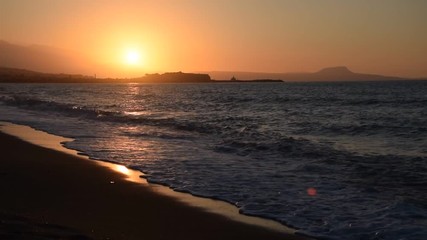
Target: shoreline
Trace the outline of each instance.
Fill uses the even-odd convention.
[[[0,161],[0,165],[4,165],[0,173],[0,179],[8,184],[0,184],[0,189],[6,197],[0,200],[0,219],[5,214],[32,220],[38,222],[47,222],[77,230],[85,236],[89,236],[96,239],[108,237],[116,239],[211,239],[309,239],[301,235],[296,235],[294,230],[274,221],[240,214],[236,206],[221,201],[197,197],[186,193],[176,192],[165,186],[148,183],[145,179],[140,177],[143,173],[130,169],[118,164],[95,160],[79,155],[77,151],[67,149],[59,143],[72,140],[32,129],[26,126],[0,122],[1,130],[2,154],[6,159]],[[73,216],[82,209],[85,217]],[[33,182],[27,179],[34,180],[34,188],[25,186]],[[17,159],[24,162],[9,161],[11,159]],[[81,198],[92,199],[89,203]],[[32,201],[35,197],[41,201]],[[35,183],[42,182],[40,186]],[[143,226],[151,226],[142,229]]]

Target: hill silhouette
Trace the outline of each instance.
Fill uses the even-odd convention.
[[[288,80],[297,80],[303,78],[309,81],[367,81],[390,80],[399,80],[402,78],[396,77],[386,76],[373,74],[355,73],[351,71],[345,66],[340,66],[336,67],[331,67],[322,69],[317,72],[309,74],[301,74],[300,76],[289,76]],[[293,77],[296,79],[291,78]]]
[[[344,66],[339,66],[337,67],[331,67],[322,69],[316,73],[321,74],[327,74],[340,75],[355,74],[346,67]]]
[[[87,76],[78,74],[66,74],[60,73],[62,74],[45,73],[34,71],[22,69],[10,68],[4,67],[0,67],[0,83],[76,83],[97,82],[101,82],[103,79],[97,79],[91,76]]]
[[[230,76],[234,76],[239,79],[280,79],[284,81],[295,82],[308,81],[312,82],[313,81],[372,81],[395,80],[401,80],[402,78],[391,76],[387,76],[372,74],[357,73],[353,72],[344,66],[339,66],[335,67],[330,67],[322,69],[316,72],[310,73],[269,73],[247,72],[220,72],[222,71],[206,72],[210,75],[215,79],[230,79]]]

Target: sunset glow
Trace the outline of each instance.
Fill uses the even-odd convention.
[[[414,77],[427,76],[427,30],[427,1],[403,1],[391,0],[369,1],[337,1],[333,0],[319,1],[268,0],[204,1],[195,0],[175,1],[113,1],[93,0],[58,1],[2,0],[0,4],[1,40],[24,47],[41,46],[58,50],[60,55],[69,54],[74,62],[59,69],[47,61],[31,63],[24,67],[42,71],[77,72],[107,76],[140,76],[147,72],[181,71],[185,72],[218,71],[274,72],[311,72],[333,66],[346,66],[357,72]],[[5,64],[21,66],[18,61],[9,60]],[[137,49],[123,49],[129,46],[144,47],[144,51]]]

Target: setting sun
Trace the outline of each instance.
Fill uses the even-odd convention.
[[[141,56],[139,52],[135,50],[130,50],[125,53],[125,57],[124,59],[126,64],[131,65],[136,65],[141,63]]]

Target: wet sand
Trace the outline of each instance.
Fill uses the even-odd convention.
[[[99,165],[94,161],[88,160],[28,143],[17,138],[0,132],[0,239],[308,239],[302,236],[276,231],[262,227],[236,221],[221,215],[208,212],[201,208],[186,204],[176,198],[159,193],[148,185],[129,181],[128,176]]]

